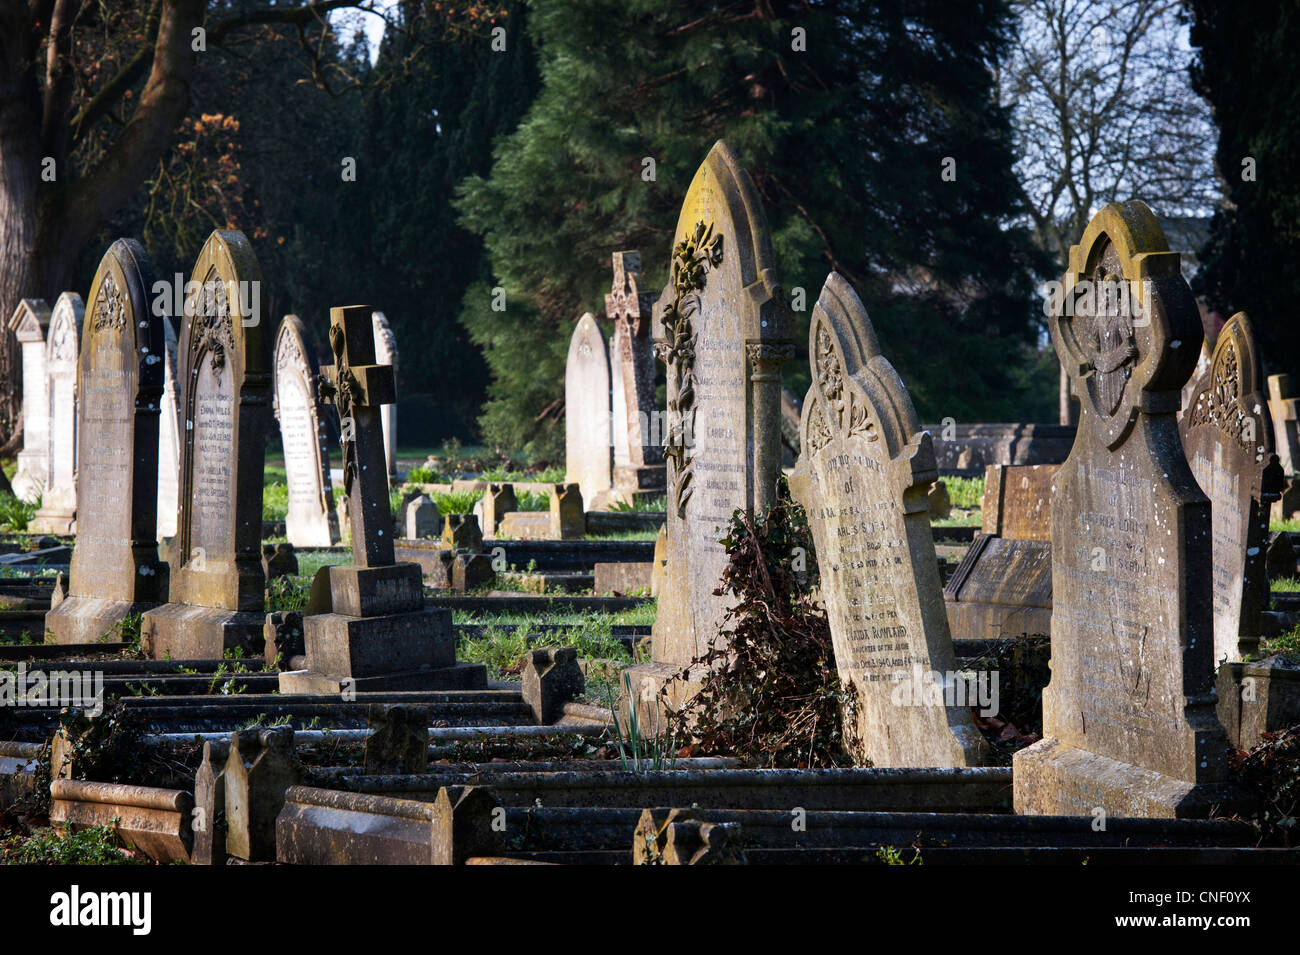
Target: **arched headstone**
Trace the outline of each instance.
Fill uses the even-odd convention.
[[[319,366],[307,341],[304,325],[296,315],[286,315],[276,337],[274,365],[275,409],[283,445],[288,496],[288,511],[286,517],[286,537],[296,547],[327,547],[339,542],[339,532],[332,500],[327,442],[317,391]]]
[[[49,403],[48,464],[49,474],[40,509],[29,523],[28,532],[50,534],[71,534],[75,531],[77,506],[76,472],[77,462],[77,368],[85,304],[76,292],[65,292],[58,298],[51,317],[46,348],[46,392]]]
[[[1198,483],[1211,502],[1213,536],[1212,567],[1215,663],[1237,661],[1259,649],[1262,611],[1267,607],[1269,591],[1265,562],[1271,504],[1281,496],[1285,476],[1274,450],[1273,428],[1267,407],[1253,331],[1246,313],[1237,313],[1223,326],[1209,360],[1195,378],[1179,424],[1184,450]]]
[[[49,642],[71,644],[93,643],[114,632],[121,619],[156,606],[165,593],[166,565],[159,562],[156,535],[156,487],[159,410],[163,381],[165,340],[162,317],[153,313],[148,297],[154,283],[151,262],[137,241],[120,238],[111,246],[101,262],[90,288],[78,368],[77,499],[82,502],[70,569],[68,595],[44,618]]]
[[[1151,210],[1139,201],[1109,204],[1096,215],[1070,253],[1063,303],[1048,320],[1055,349],[1082,404],[1075,446],[1053,481],[1051,504],[1052,569],[1051,678],[1043,693],[1043,740],[1014,754],[1014,803],[1017,813],[1106,817],[1190,817],[1207,815],[1215,805],[1228,812],[1238,793],[1227,782],[1227,737],[1215,714],[1210,505],[1187,464],[1176,423],[1183,386],[1195,366],[1203,334],[1195,300]]]
[[[265,577],[261,559],[262,492],[265,442],[270,416],[269,336],[265,328],[260,269],[248,239],[239,231],[215,231],[200,251],[189,286],[179,341],[182,422],[180,502],[177,531],[168,554],[171,567],[170,603],[144,614],[142,628],[145,647],[155,659],[219,659],[232,647],[251,649],[262,639]]]
[[[570,340],[565,373],[565,426],[566,482],[579,484],[584,501],[593,501],[611,487],[610,366],[606,341],[593,315],[585,312],[577,323]]]
[[[47,484],[49,402],[47,394],[46,367],[46,335],[51,315],[49,305],[42,299],[22,299],[8,324],[20,345],[23,382],[22,400],[23,450],[18,453],[16,470],[11,482],[15,496],[33,502],[41,497]]]
[[[971,718],[970,707],[992,695],[958,675],[930,522],[928,492],[938,475],[930,432],[922,430],[906,387],[882,352],[865,308],[848,282],[832,271],[812,312],[809,342],[813,381],[803,405],[800,436],[802,452],[789,482],[792,496],[807,510],[840,680],[857,702],[844,719],[857,721],[850,738],[858,764],[880,767],[978,766],[987,756],[987,746]]]
[[[668,284],[655,305],[654,347],[667,372],[667,569],[652,635],[652,664],[631,668],[634,692],[640,700],[655,699],[658,685],[718,644],[728,602],[713,595],[728,559],[720,542],[736,509],[751,512],[773,504],[781,461],[780,429],[781,365],[794,354],[790,336],[791,315],[774,272],[774,257],[765,217],[755,187],[731,148],[721,141],[713,147],[688,188],[674,235]],[[677,682],[681,696],[697,688],[692,681]]]

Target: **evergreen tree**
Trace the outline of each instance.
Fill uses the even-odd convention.
[[[1219,130],[1216,165],[1225,193],[1223,205],[1214,213],[1209,240],[1200,255],[1203,265],[1194,286],[1223,317],[1246,309],[1263,344],[1262,359],[1267,373],[1300,373],[1300,326],[1293,316],[1300,291],[1300,185],[1290,169],[1300,145],[1300,65],[1294,55],[1300,6],[1295,0],[1281,0],[1277,3],[1224,5],[1208,0],[1192,1],[1191,43],[1200,53],[1192,72],[1193,85],[1210,104]]]
[[[467,180],[459,203],[465,225],[482,236],[508,307],[497,313],[487,283],[470,288],[461,318],[492,368],[491,398],[480,421],[489,440],[553,454],[563,432],[555,425],[571,322],[585,309],[601,314],[613,250],[639,248],[654,288],[665,280],[673,229],[687,185],[715,139],[725,138],[741,153],[764,201],[783,285],[806,290],[802,327],[830,267],[855,283],[924,417],[1051,419],[1054,398],[1053,367],[1031,347],[1037,302],[1031,284],[1041,262],[1023,230],[1007,226],[1018,212],[1007,115],[995,102],[991,70],[1008,46],[1010,21],[1004,0],[975,1],[958,17],[943,3],[849,2],[734,4],[656,0],[534,0],[528,28],[538,51],[543,87],[517,132],[497,145],[491,175]],[[787,368],[787,382],[800,393],[808,384],[806,365]],[[643,179],[647,158],[654,161],[654,181]]]

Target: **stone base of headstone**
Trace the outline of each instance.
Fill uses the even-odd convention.
[[[410,671],[365,677],[333,677],[308,670],[287,671],[280,674],[279,688],[281,695],[317,695],[334,696],[346,693],[393,692],[423,692],[453,690],[482,690],[488,688],[485,665],[459,662],[450,666],[431,670]]]
[[[76,523],[75,513],[38,511],[28,523],[27,534],[50,534],[66,536],[75,533]]]
[[[497,533],[498,539],[535,540],[553,538],[551,515],[547,512],[512,512],[505,515],[498,525]]]
[[[1015,813],[1025,815],[1092,815],[1099,808],[1109,817],[1174,818],[1204,818],[1228,815],[1247,806],[1246,793],[1229,783],[1192,783],[1072,747],[1054,739],[1044,739],[1016,753],[1013,758],[1013,800]]]
[[[88,644],[98,642],[108,634],[120,639],[115,632],[120,622],[131,614],[143,614],[160,605],[156,602],[133,602],[81,596],[70,596],[63,599],[45,615],[46,642],[52,644]]]
[[[367,618],[418,611],[423,605],[423,574],[419,564],[412,562],[401,562],[385,566],[365,567],[354,565],[336,565],[328,567],[328,573],[333,613],[340,615]]]
[[[242,649],[246,656],[261,656],[263,652],[265,613],[234,611],[186,604],[167,604],[149,611],[142,618],[142,648],[151,659],[223,659],[227,650]]]

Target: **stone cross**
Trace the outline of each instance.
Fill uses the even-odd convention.
[[[394,564],[393,525],[388,496],[388,475],[380,407],[395,402],[395,386],[392,366],[377,364],[370,306],[348,306],[331,308],[330,343],[336,363],[322,370],[321,395],[335,405],[341,422],[344,488],[349,501],[354,563],[367,568]]]
[[[650,433],[643,433],[643,428],[649,429],[650,415],[656,411],[653,351],[650,330],[652,311],[656,296],[640,289],[641,257],[638,251],[613,252],[613,280],[611,292],[605,296],[607,317],[614,322],[619,362],[612,370],[613,388],[622,392],[625,421],[614,421],[614,427],[627,430],[628,455],[631,466],[653,466],[663,464],[662,451]]]

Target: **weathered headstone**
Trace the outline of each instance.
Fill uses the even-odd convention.
[[[613,252],[613,279],[611,291],[606,297],[606,316],[615,323],[612,374],[615,463],[613,474],[613,488],[625,495],[647,492],[662,493],[666,479],[663,452],[658,434],[661,415],[656,403],[654,353],[651,331],[655,294],[641,289],[641,255],[635,251]]]
[[[1260,613],[1267,608],[1268,586],[1265,562],[1270,506],[1282,492],[1283,472],[1273,451],[1273,431],[1262,391],[1258,357],[1252,327],[1245,313],[1236,313],[1220,331],[1211,359],[1179,424],[1183,446],[1194,476],[1211,503],[1213,534],[1212,557],[1215,664],[1238,660],[1259,648]]]
[[[486,687],[485,667],[455,663],[455,640],[450,611],[425,608],[420,564],[394,561],[394,527],[388,499],[388,481],[379,408],[394,399],[393,367],[377,363],[368,305],[331,308],[330,342],[335,361],[323,377],[322,394],[336,406],[342,426],[344,489],[350,501],[353,564],[322,568],[329,598],[329,612],[312,612],[304,618],[306,668],[280,674],[280,693],[329,694],[384,690],[468,689]],[[308,611],[316,609],[318,574]]]
[[[986,469],[986,486],[981,506],[982,528],[945,585],[944,593],[951,633],[955,639],[992,639],[1050,634],[1052,602],[1052,566],[1050,532],[1051,484],[1059,465],[989,465]]]
[[[848,282],[832,271],[812,312],[809,346],[814,380],[803,405],[800,457],[789,480],[791,494],[808,513],[841,684],[856,695],[856,718],[857,762],[882,767],[962,766],[982,763],[987,748],[969,713],[976,696],[957,675],[930,522],[927,493],[938,476],[929,432],[922,431],[906,387],[881,351],[865,309]],[[940,693],[899,694],[913,685],[936,687]]]
[[[550,496],[550,535],[553,539],[568,540],[579,540],[586,534],[586,517],[583,502],[583,498],[579,485],[573,484],[558,484],[553,486]]]
[[[171,577],[169,603],[146,613],[141,621],[144,644],[155,659],[221,659],[227,649],[241,648],[251,655],[259,652],[263,642],[265,577],[260,557],[264,452],[271,411],[270,338],[265,323],[260,269],[248,239],[239,231],[214,231],[200,252],[189,285],[179,343],[182,422],[180,501],[177,532],[168,550]]]
[[[480,527],[484,536],[495,537],[501,521],[505,515],[518,510],[518,503],[513,484],[509,483],[498,484],[492,483],[481,499],[481,514]]]
[[[437,504],[426,495],[421,494],[406,503],[404,508],[405,536],[409,539],[433,538],[440,536],[441,520]]]
[[[165,315],[161,318],[165,340],[163,390],[160,402],[157,488],[157,534],[159,542],[175,536],[179,507],[180,426],[179,413],[179,391],[177,383],[178,343],[175,330],[170,319]]]
[[[148,297],[154,283],[152,267],[142,247],[132,239],[119,239],[111,246],[99,265],[89,293],[90,313],[85,322],[79,365],[77,498],[81,503],[67,597],[45,616],[47,640],[53,643],[91,644],[111,632],[125,617],[151,609],[166,595],[166,567],[159,562],[156,532],[156,487],[159,411],[163,382],[165,341],[162,317],[153,313]]]
[[[50,320],[46,349],[46,392],[49,403],[48,448],[47,458],[48,478],[42,499],[42,505],[28,525],[28,532],[48,534],[71,534],[75,528],[77,508],[76,482],[77,452],[77,367],[85,305],[79,294],[66,292],[58,298]]]
[[[22,396],[23,448],[17,455],[17,465],[11,484],[15,495],[20,499],[34,501],[40,498],[46,486],[48,477],[48,440],[49,406],[46,375],[46,334],[51,316],[50,308],[44,299],[22,299],[9,321],[9,329],[13,331],[21,349],[23,391]]]
[[[371,316],[373,327],[376,364],[392,366],[394,382],[398,372],[399,357],[394,334],[385,314],[381,311],[374,311]],[[381,410],[381,415],[385,456],[388,474],[392,478],[397,477],[397,411],[395,391],[392,398]]]
[[[654,700],[658,685],[706,653],[718,640],[728,603],[714,595],[728,558],[720,542],[735,510],[752,511],[771,506],[781,463],[780,421],[781,365],[793,355],[790,312],[777,281],[765,217],[754,185],[730,147],[719,141],[696,173],[685,198],[674,235],[669,284],[655,306],[655,352],[667,368],[667,577],[659,594],[658,615],[654,625],[652,663],[632,668],[633,691],[640,701]],[[676,681],[672,705],[696,689],[697,682]]]
[[[1176,427],[1181,388],[1193,369],[1203,332],[1194,298],[1153,214],[1142,202],[1134,201],[1103,207],[1070,252],[1063,301],[1049,320],[1054,346],[1082,402],[1077,442],[1052,485],[1053,603],[1050,682],[1043,694],[1044,739],[1014,754],[1014,809],[1027,814],[1157,817],[1205,816],[1215,804],[1228,809],[1237,793],[1226,781],[1226,736],[1215,715],[1210,506],[1187,464]]]
[[[590,500],[607,493],[611,487],[610,376],[609,355],[604,337],[592,313],[584,313],[577,323],[570,342],[565,373],[565,446],[566,482],[578,484],[585,499]]]
[[[278,419],[284,454],[288,499],[286,519],[286,538],[297,547],[328,547],[339,541],[339,530],[332,500],[326,432],[317,394],[318,367],[302,322],[296,315],[285,315],[276,338],[274,365],[275,414]]]

